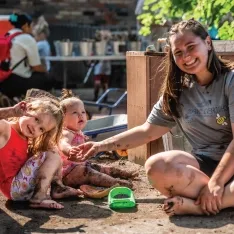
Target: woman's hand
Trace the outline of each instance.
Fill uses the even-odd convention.
[[[29,114],[28,111],[28,110],[31,105],[28,103],[24,101],[18,103],[14,106],[13,107],[15,115],[15,117],[28,116],[33,116]]]
[[[200,193],[195,203],[196,205],[200,205],[200,206],[204,213],[208,215],[213,214],[215,215],[216,214],[221,210],[223,191],[224,193],[224,185],[220,184],[215,182],[209,181],[209,183],[201,189]]]
[[[69,159],[72,160],[80,162],[80,161],[84,161],[91,157],[96,155],[99,151],[99,144],[98,142],[94,142],[90,141],[90,142],[85,143],[75,147],[72,147],[69,151]]]

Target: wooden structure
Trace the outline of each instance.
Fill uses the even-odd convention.
[[[155,53],[151,55],[145,55],[145,52],[132,52],[127,52],[126,58],[127,66],[127,89],[128,93],[127,98],[128,128],[132,128],[145,122],[153,106],[159,97],[159,90],[162,83],[162,70],[160,69],[160,65],[165,54],[163,53]],[[163,145],[162,139],[159,139],[148,144],[129,150],[129,160],[143,165],[145,161],[149,156],[153,154],[164,150]]]
[[[127,93],[128,91],[127,102],[128,128],[132,128],[145,122],[152,108],[157,101],[159,97],[159,93],[162,82],[163,66],[163,58],[165,57],[165,53],[154,53],[138,52],[130,51],[126,53],[127,75]],[[143,165],[147,158],[151,155],[155,154],[164,150],[163,142],[161,138],[157,140],[145,145],[129,150],[129,160],[137,163]],[[224,59],[228,59],[234,61],[234,52],[220,52],[217,54]]]

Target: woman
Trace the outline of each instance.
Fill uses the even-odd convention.
[[[10,52],[11,58],[10,64],[10,68],[13,68],[19,61],[23,60],[12,72],[10,76],[0,84],[0,92],[1,92],[10,98],[19,97],[26,94],[26,91],[31,88],[37,88],[46,90],[50,90],[52,86],[51,85],[47,76],[46,70],[41,64],[37,46],[35,39],[31,36],[32,32],[31,24],[32,20],[30,16],[25,14],[19,14],[15,13],[10,16],[9,22],[15,27],[6,34],[10,35],[18,32],[22,33],[16,36],[12,40],[12,44]]]
[[[87,142],[77,148],[77,160],[82,161],[98,152],[136,147],[159,138],[177,124],[181,126],[193,148],[192,153],[175,150],[159,153],[150,157],[146,162],[145,167],[151,185],[167,197],[164,208],[169,215],[178,214],[216,214],[222,209],[234,206],[234,182],[230,180],[234,173],[234,142],[233,138],[234,122],[234,77],[233,64],[220,60],[215,53],[212,41],[205,28],[197,21],[191,19],[187,21],[182,21],[172,27],[168,34],[168,52],[166,58],[166,72],[160,100],[156,104],[145,123],[118,135],[100,142]]]

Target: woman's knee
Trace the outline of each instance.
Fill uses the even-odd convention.
[[[183,152],[178,151],[165,151],[167,152],[162,152],[152,156],[146,161],[145,166],[146,173],[148,177],[162,176],[160,178],[168,176],[166,175],[171,175],[175,173],[178,174],[180,170],[181,173],[181,165],[186,165],[191,163],[187,160],[186,155],[183,155]]]

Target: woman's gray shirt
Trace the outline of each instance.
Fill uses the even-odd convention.
[[[180,113],[180,118],[178,119],[184,130],[193,149],[192,152],[194,154],[203,155],[219,161],[233,138],[231,123],[234,123],[234,71],[232,71],[219,76],[208,86],[201,86],[196,82],[189,88],[184,88],[181,95],[179,102],[181,106]],[[151,124],[173,128],[176,124],[175,120],[171,117],[164,114],[162,110],[162,96],[154,106],[147,120]]]

